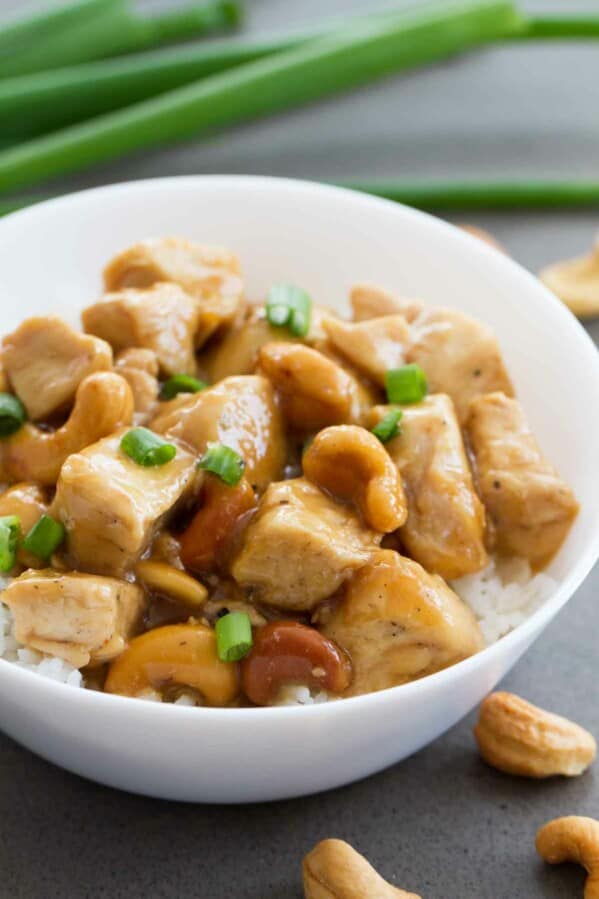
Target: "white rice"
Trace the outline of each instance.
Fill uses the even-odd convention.
[[[542,572],[533,576],[529,562],[523,558],[498,562],[493,559],[484,570],[453,581],[451,585],[458,594],[473,610],[478,620],[485,642],[490,645],[522,623],[540,607],[556,588],[556,581]]]
[[[533,575],[527,560],[515,559],[508,562],[492,561],[483,571],[454,580],[451,586],[474,611],[488,646],[525,621],[548,597],[556,588],[556,581],[544,573]],[[12,614],[0,601],[0,657],[20,667],[73,687],[86,687],[81,672],[65,661],[21,646],[15,641]],[[325,690],[313,693],[306,686],[288,686],[282,690],[277,701],[277,706],[308,705],[326,702],[329,698]],[[175,701],[176,705],[194,706],[199,704],[196,695],[182,693]],[[157,691],[147,690],[138,698],[161,703],[161,696]],[[10,579],[0,578],[0,594]]]

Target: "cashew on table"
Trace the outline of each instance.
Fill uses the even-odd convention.
[[[335,839],[328,839],[319,843],[305,858],[303,864],[303,880],[306,899],[421,899],[415,894],[409,893],[386,882],[369,863],[346,842]]]
[[[572,862],[582,865],[589,874],[585,884],[584,899],[599,899],[599,821],[588,817],[568,816],[553,820],[540,829],[536,838],[536,847],[540,856],[551,865],[566,862]]]

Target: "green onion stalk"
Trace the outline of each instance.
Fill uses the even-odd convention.
[[[513,34],[526,25],[509,0],[476,0],[472,2],[441,3],[399,14],[382,16],[348,25],[332,34],[165,93],[161,95],[0,152],[0,192],[23,188],[137,151],[210,134],[227,127],[348,90],[390,74],[443,59]]]
[[[31,26],[30,39],[26,39],[27,29],[23,21],[21,28],[21,38],[12,48],[5,32],[0,31],[0,77],[8,78],[34,72],[41,72],[71,65],[143,50],[179,40],[185,40],[236,26],[241,18],[240,6],[233,0],[203,0],[186,7],[151,17],[138,15],[132,11],[130,0],[88,0],[87,3],[73,4],[73,15],[67,27],[51,28],[49,32],[40,34]],[[75,16],[78,7],[81,15]]]

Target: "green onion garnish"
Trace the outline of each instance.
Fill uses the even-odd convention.
[[[268,322],[275,327],[286,327],[293,336],[304,337],[308,334],[310,327],[312,300],[308,293],[301,288],[293,285],[280,284],[272,287],[269,294],[266,305],[266,314]]]
[[[5,573],[10,571],[15,566],[16,558],[17,546],[20,534],[20,520],[16,515],[0,517],[0,572]]]
[[[161,400],[170,400],[182,393],[188,393],[193,394],[201,391],[208,386],[205,382],[186,374],[178,374],[173,376],[163,383],[160,393]]]
[[[198,467],[208,471],[216,475],[225,483],[230,486],[236,486],[242,478],[245,467],[245,463],[242,457],[233,449],[223,444],[211,444],[208,448],[198,463]]]
[[[215,625],[218,655],[221,661],[228,662],[235,662],[241,660],[249,651],[253,645],[252,630],[249,615],[245,612],[231,612],[218,619]]]
[[[392,440],[400,434],[400,427],[399,423],[402,417],[403,413],[401,409],[395,409],[390,411],[371,429],[373,434],[384,444]]]
[[[6,393],[0,393],[0,438],[9,436],[21,428],[27,418],[26,411],[22,403],[16,396]]]
[[[386,372],[386,389],[389,402],[395,404],[411,404],[420,402],[427,394],[427,383],[425,374],[418,364],[408,364],[399,369],[391,369]]]
[[[174,459],[177,451],[175,446],[164,441],[161,437],[144,427],[138,427],[127,432],[123,437],[120,445],[123,452],[139,465],[146,467],[158,466],[166,464]]]
[[[66,533],[63,524],[48,515],[43,515],[27,534],[22,543],[23,548],[37,557],[44,560],[48,560],[63,541]]]

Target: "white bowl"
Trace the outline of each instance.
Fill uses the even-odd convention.
[[[293,797],[343,785],[399,761],[440,735],[477,704],[507,672],[579,586],[599,554],[599,355],[581,326],[541,284],[509,259],[441,221],[404,207],[356,193],[310,183],[278,179],[227,176],[175,178],[125,184],[76,194],[19,212],[0,222],[0,290],[3,330],[9,331],[28,315],[53,312],[75,319],[79,310],[99,295],[101,267],[113,254],[140,238],[173,234],[231,247],[241,256],[251,296],[260,297],[274,281],[286,280],[304,285],[318,301],[344,310],[349,287],[356,280],[377,282],[391,290],[456,307],[481,318],[495,329],[518,391],[540,443],[574,489],[583,507],[569,538],[549,570],[559,586],[535,615],[494,645],[454,667],[405,686],[329,704],[300,707],[229,710],[162,705],[74,689],[0,661],[0,726],[13,738],[40,755],[72,771],[114,787],[168,799],[210,802],[249,802]]]

